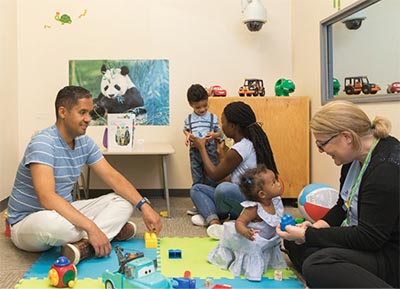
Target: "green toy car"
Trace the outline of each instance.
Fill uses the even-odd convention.
[[[102,281],[105,285],[105,289],[124,289],[128,288],[143,289],[151,289],[156,288],[165,289],[169,289],[173,288],[170,280],[166,278],[157,271],[156,270],[156,260],[152,260],[144,256],[143,252],[129,253],[123,254],[124,250],[117,245],[115,248],[119,261],[120,266],[118,270],[113,272],[106,270],[102,275]]]

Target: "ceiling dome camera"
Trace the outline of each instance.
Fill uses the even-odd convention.
[[[345,25],[347,29],[352,30],[356,30],[360,28],[362,23],[363,19],[354,19],[356,20],[351,20],[343,21],[343,22]]]
[[[253,32],[258,31],[260,31],[264,23],[262,22],[254,21],[250,21],[246,23],[245,23],[249,31]]]
[[[267,20],[267,13],[265,8],[260,1],[261,0],[242,0],[243,23],[245,24],[249,31],[253,32],[258,31],[260,31],[263,25]]]
[[[366,18],[366,17],[361,11],[359,12],[354,14],[342,20],[342,23],[345,24],[346,28],[350,30],[356,30],[360,28],[362,23]]]

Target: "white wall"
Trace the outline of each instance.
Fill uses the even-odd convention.
[[[1,88],[0,103],[1,110],[0,117],[0,128],[1,132],[0,151],[0,201],[6,198],[11,190],[18,162],[18,141],[19,137],[18,130],[18,114],[17,91],[17,56],[16,49],[17,45],[16,40],[16,2],[12,0],[0,0],[0,84]]]
[[[188,188],[190,184],[189,162],[181,131],[184,117],[190,110],[185,100],[187,87],[196,81],[205,85],[219,84],[225,87],[230,95],[234,95],[244,78],[254,76],[263,78],[266,83],[268,96],[273,94],[274,82],[281,77],[292,78],[296,84],[296,95],[310,95],[312,113],[321,106],[320,96],[319,22],[337,10],[332,7],[332,1],[300,0],[264,0],[268,13],[268,22],[259,33],[249,33],[241,22],[241,12],[240,1],[224,0],[217,1],[209,0],[155,0],[151,1],[123,0],[110,1],[102,0],[87,2],[75,0],[44,1],[0,0],[0,77],[3,94],[0,99],[3,108],[0,123],[2,138],[0,150],[0,200],[8,196],[19,160],[33,131],[54,124],[54,102],[57,91],[68,83],[68,59],[170,59],[170,127],[137,127],[137,137],[149,142],[154,141],[171,142],[177,151],[169,163],[169,180],[171,188]],[[140,188],[161,188],[159,179],[150,179],[146,176],[158,173],[154,160],[139,159],[135,161],[116,161],[123,167],[123,171]],[[311,151],[312,182],[323,182],[337,187],[338,169],[328,156],[320,154],[313,145]],[[361,105],[371,117],[377,114],[386,115],[393,122],[393,134],[400,138],[399,104],[387,103]],[[73,16],[73,24],[61,25],[53,20],[56,10]],[[102,129],[92,126],[88,133],[101,143]],[[342,8],[356,0],[342,0]],[[77,18],[86,9],[86,16]],[[97,187],[104,187],[100,182],[96,182]]]
[[[333,8],[332,1],[326,1],[304,0],[300,1],[292,0],[293,10],[292,9],[293,16],[292,20],[293,30],[293,79],[296,83],[297,93],[303,95],[309,95],[311,98],[311,114],[313,115],[316,110],[320,108],[321,104],[320,75],[320,50],[319,25],[320,21],[334,13],[338,10]],[[340,168],[335,165],[330,157],[325,154],[320,154],[314,144],[314,140],[312,137],[311,142],[311,182],[316,183],[325,183],[337,188],[339,184],[339,176]],[[360,104],[372,120],[377,115],[381,115],[387,117],[392,123],[392,134],[398,138],[400,137],[400,119],[398,116],[400,109],[400,102],[382,103]],[[342,8],[355,2],[355,0],[342,1]]]
[[[106,1],[36,0],[28,1],[18,0],[18,47],[19,71],[18,75],[19,87],[18,96],[20,140],[19,151],[21,156],[33,131],[54,123],[54,101],[57,91],[68,83],[68,59],[169,59],[170,69],[170,126],[137,127],[136,138],[144,138],[146,142],[171,142],[176,150],[169,163],[169,184],[171,188],[190,188],[191,182],[188,153],[182,133],[184,119],[190,108],[186,100],[186,92],[191,83],[200,83],[207,86],[220,83],[230,94],[235,96],[245,77],[258,77],[264,79],[267,89],[267,94],[273,94],[275,81],[281,77],[290,78],[292,74],[291,27],[291,0],[265,1],[268,12],[268,22],[259,33],[250,33],[241,21],[241,1],[223,0],[218,1],[210,0],[157,0],[150,1],[126,0]],[[117,161],[122,170],[135,184],[138,188],[161,188],[160,179],[148,177],[159,172],[158,160],[139,159]],[[53,19],[56,11],[69,14],[72,18],[72,24],[61,25]],[[88,134],[101,143],[103,129],[98,127],[90,127]],[[86,16],[78,18],[84,9],[88,9]],[[95,187],[103,188],[102,182],[96,182]],[[46,29],[43,25],[51,25]]]

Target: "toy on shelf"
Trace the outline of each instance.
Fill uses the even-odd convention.
[[[145,248],[157,248],[157,236],[155,232],[145,232],[144,237],[145,244]]]
[[[323,184],[309,184],[303,188],[298,197],[298,203],[299,209],[302,215],[307,219],[312,222],[314,222],[320,219],[336,204],[339,194],[337,190],[327,185]]]
[[[275,95],[278,96],[289,96],[289,93],[293,93],[295,90],[295,85],[293,81],[288,79],[280,78],[275,84]]]
[[[227,95],[227,91],[220,86],[219,85],[215,85],[208,88],[206,88],[208,95],[210,96],[225,97]]]
[[[282,216],[280,226],[281,231],[286,231],[285,228],[288,224],[289,225],[295,226],[296,224],[294,219],[292,215],[288,214],[286,214]]]
[[[378,84],[370,83],[367,76],[354,76],[352,77],[346,77],[344,81],[344,92],[348,95],[359,94],[362,92],[365,94],[375,94],[381,89]]]
[[[256,96],[260,95],[261,96],[265,96],[265,90],[263,82],[263,80],[259,79],[245,79],[244,82],[243,86],[240,87],[238,92],[239,96]]]
[[[179,249],[169,249],[168,252],[169,258],[172,259],[181,259],[182,257],[182,251]]]
[[[387,90],[387,92],[388,94],[393,93],[400,93],[400,82],[393,82],[393,83],[388,85]]]
[[[102,275],[102,281],[105,285],[105,289],[116,289],[133,288],[152,289],[154,288],[169,289],[173,288],[170,280],[166,278],[157,271],[156,270],[156,260],[152,260],[144,256],[143,252],[138,251],[133,253],[128,252],[124,254],[124,249],[120,248],[117,244],[115,247],[115,251],[118,257],[119,265],[119,269],[113,272],[106,270]]]
[[[333,78],[333,95],[337,96],[340,90],[341,85],[340,84],[339,80],[337,78]]]
[[[68,258],[64,256],[60,256],[52,265],[48,273],[48,278],[50,285],[59,288],[63,288],[68,287],[72,288],[75,284],[76,279],[77,275],[77,271],[76,266],[72,264]]]

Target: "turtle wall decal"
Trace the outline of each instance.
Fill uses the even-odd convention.
[[[56,12],[56,13],[55,17],[54,17],[56,21],[59,21],[62,25],[67,24],[71,24],[72,22],[71,17],[69,15],[65,14],[59,15],[61,14],[60,12]]]

